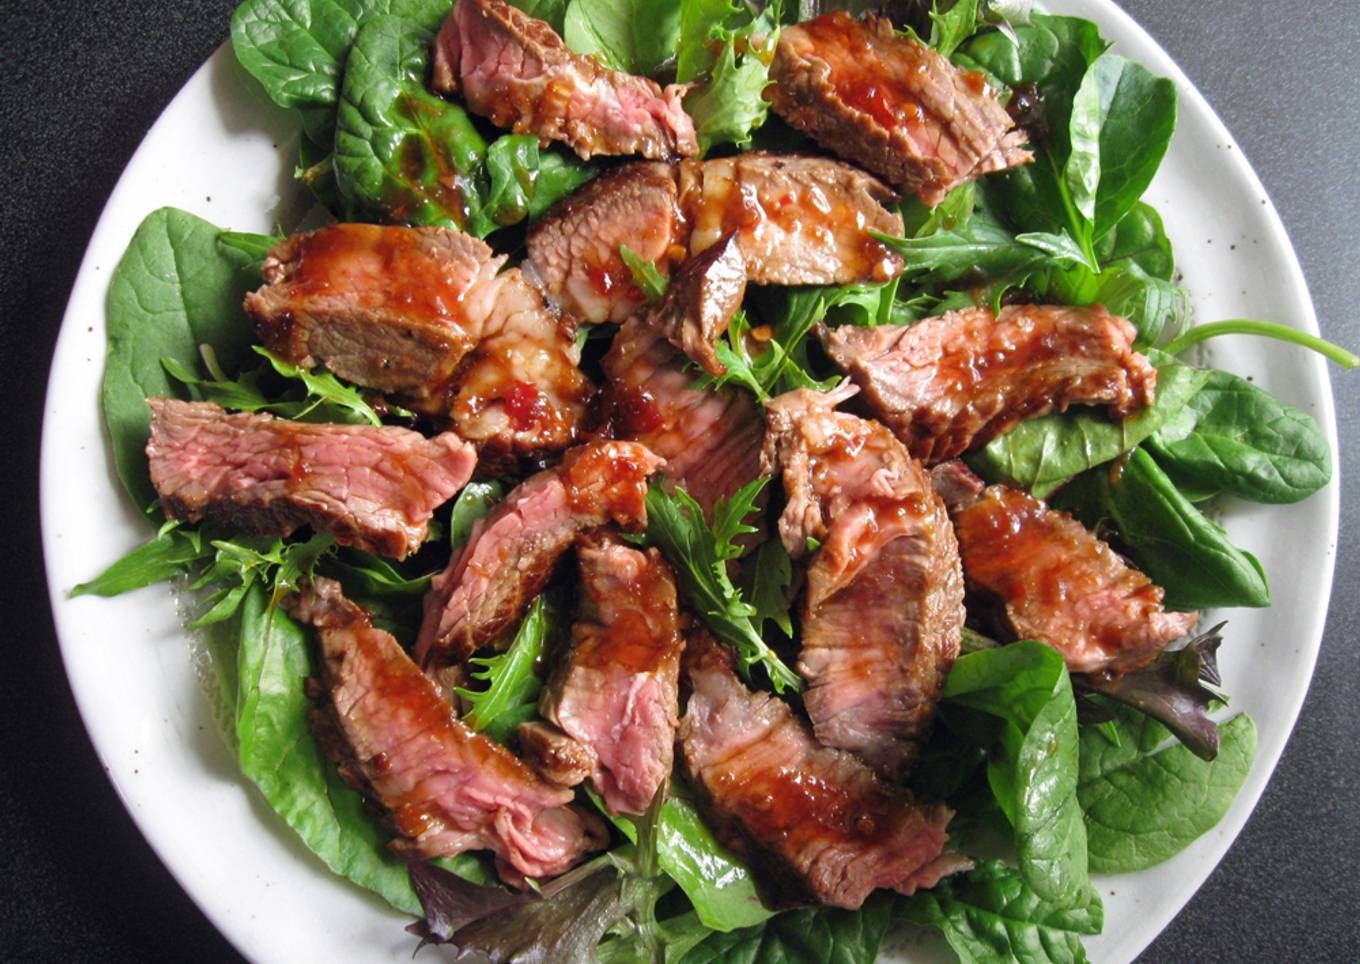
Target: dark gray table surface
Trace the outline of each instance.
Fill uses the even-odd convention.
[[[62,670],[45,596],[36,513],[36,470],[42,399],[52,345],[80,259],[109,191],[150,124],[197,66],[225,39],[232,0],[97,0],[44,4],[0,0],[0,335],[9,361],[11,454],[0,466],[0,480],[16,508],[3,552],[6,660],[0,675],[0,959],[20,961],[230,961],[237,955],[188,899],[141,838],[105,778],[80,723]],[[1360,670],[1360,553],[1355,536],[1360,520],[1360,372],[1341,377],[1333,370],[1341,431],[1343,515],[1336,581],[1320,663],[1297,728],[1258,809],[1220,867],[1144,957],[1152,961],[1340,961],[1360,958],[1360,886],[1355,864],[1360,852],[1360,704],[1355,693]],[[1126,0],[1124,6],[1164,45],[1223,117],[1265,183],[1299,252],[1326,336],[1360,347],[1360,192],[1352,152],[1360,153],[1360,102],[1355,93],[1353,61],[1360,48],[1360,1],[1320,0],[1294,6],[1245,0]]]

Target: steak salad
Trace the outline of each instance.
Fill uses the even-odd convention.
[[[1245,657],[1242,641],[1204,611],[1270,605],[1265,568],[1213,521],[1220,495],[1286,504],[1328,484],[1332,452],[1314,420],[1237,375],[1190,362],[1186,348],[1226,332],[1280,338],[1354,368],[1350,352],[1270,321],[1191,324],[1161,217],[1141,199],[1174,133],[1176,87],[1109,49],[1094,23],[989,0],[897,4],[878,10],[724,0],[359,0],[349,5],[244,0],[231,21],[235,56],[301,127],[298,174],[326,224],[274,237],[231,232],[169,207],[148,215],[112,279],[103,408],[119,478],[159,530],[74,593],[109,595],[181,578],[198,607],[192,626],[228,640],[233,667],[215,686],[244,774],[322,863],[410,916],[413,939],[490,961],[873,961],[898,928],[935,930],[962,961],[1080,961],[1104,914],[1091,874],[1131,873],[1173,857],[1221,819],[1248,774],[1256,742],[1251,718],[1225,710],[1216,659]]]

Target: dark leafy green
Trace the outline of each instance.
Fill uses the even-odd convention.
[[[754,509],[755,500],[768,479],[762,478],[747,484],[728,500],[720,501],[714,508],[712,526],[706,522],[702,508],[682,487],[669,494],[662,483],[652,482],[646,498],[648,522],[644,543],[658,547],[675,571],[677,582],[686,600],[717,636],[732,646],[738,655],[738,666],[749,681],[754,665],[760,665],[777,691],[801,690],[802,680],[769,647],[751,622],[756,609],[744,600],[727,573],[727,561],[738,557],[742,550],[731,541],[741,534],[756,531],[741,521]]]
[[[1165,604],[1169,609],[1186,610],[1237,606],[1260,607],[1269,605],[1270,595],[1264,571],[1253,555],[1232,545],[1222,528],[1208,519],[1177,489],[1148,453],[1138,448],[1118,473],[1099,468],[1077,477],[1054,500],[1058,506],[1074,513],[1089,527],[1111,522],[1134,561],[1154,582],[1166,589]]]
[[[792,638],[793,630],[790,613],[790,598],[792,594],[792,561],[780,538],[776,537],[764,541],[755,553],[750,556],[743,568],[743,594],[755,609],[753,619],[757,630],[763,633],[766,622],[772,622],[787,636]]]
[[[481,689],[459,688],[455,690],[468,706],[461,718],[467,725],[503,744],[507,743],[519,724],[537,717],[537,702],[543,683],[535,668],[557,626],[557,612],[546,594],[536,598],[518,628],[511,644],[505,652],[491,657],[473,657],[469,662],[471,678],[486,684]]]
[[[941,699],[986,713],[1003,722],[988,768],[988,778],[997,801],[1013,827],[1020,871],[1027,885],[1043,900],[1065,907],[1081,906],[1091,893],[1087,872],[1086,835],[1075,793],[1077,776],[1077,714],[1070,679],[1061,655],[1041,642],[1025,641],[963,655],[954,663]]]
[[[577,53],[591,55],[610,68],[634,74],[650,75],[674,55],[680,36],[681,7],[672,0],[570,0],[565,10],[562,38]]]
[[[894,914],[895,897],[881,891],[872,894],[858,912],[826,908],[791,911],[779,914],[760,925],[712,935],[695,947],[682,959],[684,964],[798,964],[815,960],[824,964],[873,964]]]
[[[1256,731],[1253,719],[1243,712],[1221,726],[1221,748],[1213,762],[1200,759],[1183,745],[1168,741],[1172,736],[1164,726],[1144,715],[1120,706],[1114,713],[1120,736],[1118,745],[1087,729],[1081,735],[1081,768],[1077,791],[1087,823],[1091,870],[1102,873],[1122,873],[1145,869],[1171,858],[1219,822],[1237,795],[1251,767],[1256,745]]]
[[[365,23],[356,38],[345,71],[337,117],[335,168],[337,184],[350,216],[409,223],[450,225],[483,236],[536,214],[589,179],[594,167],[556,149],[542,150],[530,135],[506,134],[488,145],[464,109],[429,92],[425,86],[431,36],[425,28],[396,17],[376,17]]]
[[[1090,65],[1073,100],[1069,125],[1070,149],[1063,175],[1077,211],[1093,226],[1093,237],[1098,238],[1113,228],[1133,208],[1152,179],[1166,151],[1176,124],[1176,92],[1171,80],[1154,77],[1145,67],[1112,53],[1105,53]]]
[[[929,44],[946,57],[950,57],[959,46],[976,32],[978,25],[978,3],[974,0],[956,0],[942,13],[935,8],[939,5],[933,3],[930,13],[931,29]]]
[[[258,80],[272,100],[283,108],[333,108],[337,101],[341,72],[360,26],[377,16],[394,14],[427,32],[436,31],[451,9],[450,0],[246,0],[233,13],[231,31],[234,54],[249,73]]]
[[[267,593],[257,584],[246,593],[241,612],[236,732],[239,759],[244,773],[258,787],[270,805],[331,870],[376,893],[402,911],[417,915],[421,907],[410,885],[405,866],[386,850],[387,836],[369,814],[360,794],[345,785],[312,736],[308,716],[313,704],[305,691],[305,680],[318,671],[302,629],[282,611],[270,605]]]
[[[193,215],[170,207],[153,212],[142,222],[113,274],[109,290],[107,351],[101,401],[118,475],[138,508],[145,508],[156,496],[148,475],[145,447],[149,436],[150,412],[145,400],[151,396],[177,396],[181,391],[160,362],[167,357],[192,370],[199,362],[201,345],[211,345],[222,367],[234,372],[248,356],[254,335],[240,308],[245,292],[261,284],[257,260],[237,247],[219,244],[220,229]]]
[[[1299,501],[1326,485],[1331,477],[1331,453],[1329,443],[1317,422],[1304,412],[1280,400],[1238,375],[1211,369],[1201,390],[1149,438],[1147,445],[1157,460],[1180,485],[1230,493],[1264,503],[1290,503]]]
[[[984,860],[966,874],[947,878],[929,890],[920,891],[904,905],[904,917],[916,923],[937,928],[964,964],[1000,964],[1013,961],[1022,964],[1074,964],[1087,960],[1080,937],[1100,933],[1103,927],[1103,906],[1093,888],[1081,906],[1056,905],[1039,897],[1016,871],[995,860]]]
[[[466,542],[476,522],[487,515],[504,496],[505,488],[501,481],[471,481],[458,495],[451,510],[449,528],[449,540],[452,547],[456,550]]]
[[[1045,498],[1080,472],[1109,462],[1132,449],[1176,416],[1203,387],[1209,374],[1164,356],[1156,356],[1159,368],[1155,403],[1127,419],[1114,418],[1102,411],[1086,409],[1053,414],[1026,421],[966,458],[970,466],[987,480],[1028,489],[1036,497]]]

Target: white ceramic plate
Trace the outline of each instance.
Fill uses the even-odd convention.
[[[304,205],[290,176],[297,140],[291,118],[271,106],[224,46],[197,72],[165,111],[128,165],[97,226],[72,294],[51,369],[42,447],[42,524],[51,598],[67,672],[93,742],[115,787],[154,849],[211,920],[248,958],[261,961],[409,961],[413,946],[402,918],[377,899],[333,876],[302,847],[241,776],[217,729],[173,595],[162,585],[115,599],[67,598],[66,593],[149,535],[117,483],[98,408],[108,278],[142,217],[161,205],[180,206],[225,227],[261,232],[295,224]],[[1171,861],[1148,872],[1099,880],[1106,907],[1106,933],[1086,945],[1097,962],[1129,961],[1168,924],[1221,858],[1256,804],[1294,724],[1314,666],[1332,581],[1339,498],[1337,483],[1295,507],[1232,505],[1224,516],[1233,540],[1263,559],[1276,603],[1269,611],[1234,610],[1220,661],[1234,708],[1253,713],[1261,734],[1255,764],[1238,799],[1221,824]],[[1236,317],[1272,318],[1315,333],[1317,325],[1300,269],[1267,194],[1215,114],[1163,51],[1108,0],[1073,0],[1050,7],[1096,20],[1118,51],[1177,81],[1181,120],[1169,154],[1146,198],[1162,212],[1200,321]],[[1335,448],[1336,429],[1325,366],[1313,354],[1251,339],[1222,339],[1213,344],[1214,363],[1240,373],[1316,416]]]

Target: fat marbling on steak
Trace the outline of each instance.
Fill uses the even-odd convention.
[[[284,537],[305,524],[333,536],[339,543],[399,558],[417,550],[425,540],[432,512],[464,487],[476,464],[475,450],[451,432],[429,438],[400,427],[295,422],[265,414],[229,413],[215,404],[153,397],[147,400],[152,412],[151,433],[147,448],[151,478],[168,517],[219,524],[256,535]]]
[[[542,142],[563,141],[581,156],[639,154],[650,159],[669,159],[699,153],[693,122],[680,105],[686,87],[674,84],[664,89],[650,79],[607,69],[594,58],[574,53],[549,25],[500,0],[458,0],[434,43],[433,87],[443,94],[460,94],[470,109],[498,126],[538,137]]]

